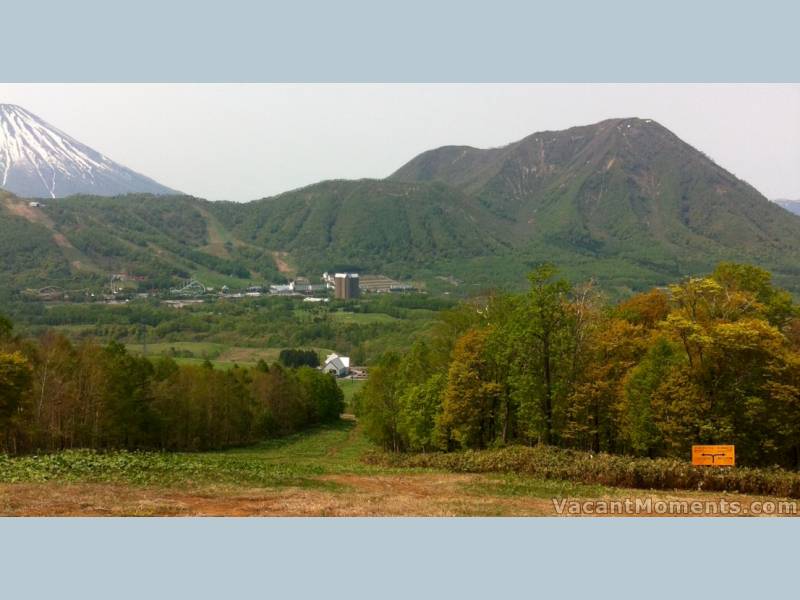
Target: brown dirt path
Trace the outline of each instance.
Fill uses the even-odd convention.
[[[272,254],[275,264],[278,270],[281,274],[288,275],[293,275],[294,271],[287,261],[288,257],[288,252],[274,251],[273,250]]]
[[[11,214],[25,219],[31,222],[45,227],[52,232],[52,238],[55,244],[60,247],[73,267],[79,270],[97,271],[80,251],[67,239],[65,235],[58,231],[53,221],[42,209],[31,207],[27,201],[17,199],[9,197],[4,198],[0,197],[0,202]]]
[[[375,477],[354,475],[331,476],[323,479],[345,486],[342,491],[296,488],[262,489],[207,488],[190,491],[108,484],[0,484],[0,514],[7,516],[441,516],[510,514],[519,515],[548,515],[551,502],[535,498],[522,503],[517,499],[507,499],[498,507],[497,498],[463,495],[461,485],[479,477],[472,475],[424,475]]]
[[[415,473],[411,474],[363,475],[349,474],[323,476],[320,480],[338,485],[336,490],[299,488],[242,488],[218,486],[184,490],[111,484],[66,484],[52,483],[0,485],[0,514],[10,516],[351,516],[557,516],[552,499],[532,496],[505,496],[498,494],[469,492],[471,485],[491,486],[493,480],[483,475],[443,473]],[[630,497],[650,497],[661,500],[717,500],[722,496],[703,493],[654,493],[630,490]],[[736,499],[747,505],[756,498],[728,494],[727,500]]]

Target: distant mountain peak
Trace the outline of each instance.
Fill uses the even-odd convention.
[[[111,160],[99,152],[83,144],[20,106],[0,103],[0,187],[23,197],[46,197],[55,198],[78,194],[112,196],[130,193],[174,194],[176,192]]]
[[[466,146],[444,146],[421,153],[390,175],[390,179],[407,182],[438,181],[457,186],[472,194],[489,193],[496,203],[516,203],[541,196],[542,189],[553,183],[565,184],[567,177],[587,168],[599,173],[622,169],[632,176],[639,175],[671,157],[676,163],[702,163],[713,171],[716,178],[732,185],[737,179],[654,119],[634,117],[607,119],[593,124],[576,126],[563,130],[538,131],[505,146],[483,149]]]
[[[800,216],[800,200],[780,199],[774,199],[773,202],[792,213]]]

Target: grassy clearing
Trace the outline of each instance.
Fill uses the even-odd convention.
[[[52,327],[53,330],[67,336],[78,336],[92,334],[95,330],[95,324],[68,324],[66,325],[60,325]]]
[[[215,368],[225,371],[237,367],[251,367],[256,363],[244,362],[235,362],[215,360],[208,359]],[[188,365],[201,366],[205,364],[206,359],[202,358],[178,357],[173,358],[177,364],[184,365]]]
[[[357,313],[341,311],[337,311],[330,314],[332,320],[344,324],[369,325],[377,323],[382,324],[393,323],[401,320],[397,318],[383,313]]]
[[[214,271],[202,268],[198,268],[197,270],[192,272],[192,278],[202,281],[206,286],[210,286],[218,289],[225,285],[237,289],[245,288],[249,286],[254,285],[254,281],[250,279],[245,279],[234,276],[222,274]]]
[[[235,244],[239,241],[227,230],[207,211],[203,210],[199,210],[205,219],[207,228],[208,238],[208,244],[201,249],[208,253],[221,258],[229,258],[230,256],[225,244]]]
[[[365,384],[366,380],[340,379],[338,383],[344,394],[344,398],[346,406],[348,409],[352,407],[352,401],[354,396]]]
[[[627,497],[711,500],[720,497],[704,492],[660,492],[627,489],[514,473],[457,473],[441,468],[371,464],[365,459],[376,456],[376,447],[362,435],[353,421],[344,421],[249,447],[217,452],[193,453],[113,452],[66,451],[50,455],[15,457],[0,456],[0,515],[229,515],[381,516],[396,515],[464,516],[555,515],[553,498],[609,499]]]
[[[354,422],[343,421],[335,426],[329,426],[248,447],[219,452],[193,453],[172,453],[116,451],[104,453],[82,450],[72,450],[48,455],[13,457],[0,455],[0,483],[40,483],[45,482],[82,483],[117,483],[189,488],[213,484],[259,487],[336,487],[334,483],[319,478],[324,475],[340,473],[366,473],[380,470],[362,463],[361,457],[373,447],[361,436],[355,435]]]
[[[149,357],[171,356],[180,364],[192,364],[201,365],[207,359],[216,367],[222,369],[229,369],[235,365],[244,366],[252,366],[263,360],[269,364],[277,362],[282,348],[234,346],[226,344],[211,342],[179,341],[177,342],[159,342],[147,344],[147,353]],[[132,352],[140,354],[145,350],[142,344],[128,344],[128,349]],[[322,358],[333,351],[328,349],[317,347],[313,348]]]
[[[173,350],[177,352],[190,352],[198,357],[205,357],[214,358],[227,349],[226,345],[217,343],[207,342],[180,341],[178,342],[165,342],[147,343],[146,347],[148,354],[158,356],[171,354]],[[144,349],[143,344],[137,343],[135,344],[128,344],[128,349],[133,352],[142,353]]]

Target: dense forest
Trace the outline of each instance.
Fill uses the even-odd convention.
[[[542,444],[586,450],[651,457],[689,457],[692,443],[735,444],[739,464],[800,467],[800,317],[789,293],[773,286],[769,272],[750,266],[722,262],[712,274],[637,295],[611,306],[593,284],[574,286],[559,278],[554,268],[545,265],[531,273],[528,293],[491,295],[443,312],[433,335],[416,343],[410,353],[384,355],[355,401],[358,418],[371,438],[394,451],[477,449],[514,444]]]
[[[343,394],[333,378],[307,366],[295,369],[261,363],[253,368],[236,368],[226,371],[214,369],[210,362],[202,366],[178,365],[168,356],[154,361],[130,354],[122,345],[113,341],[104,347],[90,340],[74,344],[60,334],[48,333],[35,340],[14,336],[10,322],[2,317],[0,321],[0,451],[15,453],[51,451],[68,448],[193,450],[214,449],[246,444],[298,431],[308,426],[337,420],[343,408]]]

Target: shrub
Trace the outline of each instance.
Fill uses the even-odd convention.
[[[674,489],[735,492],[795,498],[800,498],[800,474],[777,468],[711,468],[695,467],[684,461],[662,458],[654,459],[567,450],[541,445],[533,447],[514,446],[498,449],[449,453],[406,454],[373,453],[364,458],[368,463],[388,466],[434,468],[457,472],[491,472],[524,474],[546,479],[566,480],[576,482],[628,488],[670,490]]]
[[[279,355],[279,361],[283,366],[291,368],[306,366],[314,368],[320,366],[319,356],[315,350],[295,349],[283,349]]]

